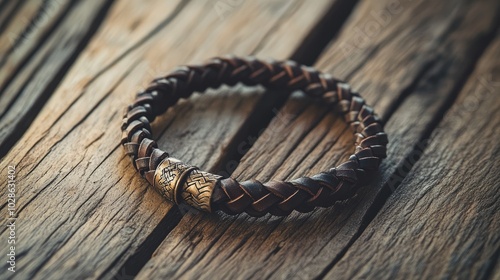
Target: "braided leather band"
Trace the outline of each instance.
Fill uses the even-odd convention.
[[[364,99],[357,93],[351,92],[349,85],[307,66],[300,65],[293,61],[277,62],[264,61],[253,58],[222,57],[211,60],[203,65],[183,66],[164,77],[157,78],[144,90],[138,93],[134,103],[126,108],[122,125],[122,144],[127,154],[131,157],[133,165],[147,181],[158,189],[166,198],[178,204],[183,202],[205,211],[221,210],[229,214],[247,213],[252,216],[261,216],[267,213],[282,216],[290,214],[294,210],[305,212],[311,211],[316,207],[327,207],[352,197],[371,172],[378,169],[381,159],[386,157],[386,146],[388,140],[380,120],[374,113],[373,108],[365,104]],[[196,167],[190,166],[170,157],[167,153],[159,149],[152,137],[150,122],[176,103],[180,98],[187,98],[194,92],[202,92],[209,88],[217,88],[223,84],[232,86],[239,82],[251,86],[260,84],[269,89],[300,90],[310,96],[338,106],[338,110],[355,133],[355,153],[345,162],[334,168],[310,177],[302,177],[289,182],[275,181],[264,183],[254,180],[242,182],[201,171]]]

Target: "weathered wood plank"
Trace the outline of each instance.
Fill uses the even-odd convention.
[[[498,262],[500,247],[500,195],[499,191],[500,167],[500,145],[498,139],[498,128],[500,124],[500,99],[498,95],[500,87],[500,35],[484,55],[458,98],[434,132],[423,155],[377,216],[358,239],[339,263],[327,274],[326,278],[341,276],[346,279],[360,278],[367,279],[422,278],[478,279],[497,279],[491,273]]]
[[[20,1],[23,3],[16,15],[12,17],[4,32],[0,36],[0,110],[0,157],[4,156],[13,144],[19,139],[65,74],[68,69],[97,27],[110,4],[110,1],[89,1],[89,3],[53,0],[55,1]],[[86,24],[74,24],[82,21]]]
[[[394,8],[394,1],[363,1],[357,5],[354,13],[335,42],[322,56],[317,66],[341,78],[348,78],[352,83],[388,122],[385,127],[390,137],[388,157],[382,166],[380,179],[364,188],[356,198],[344,207],[336,209],[319,209],[310,214],[297,214],[283,219],[267,217],[257,219],[242,215],[235,217],[187,214],[159,247],[152,258],[138,275],[138,279],[171,278],[236,278],[240,279],[255,278],[309,279],[324,276],[350,246],[388,193],[389,188],[399,185],[398,170],[418,152],[420,140],[427,137],[471,70],[484,45],[494,33],[499,15],[499,4],[494,1],[433,1],[403,2]],[[271,179],[288,179],[325,170],[344,160],[352,151],[352,135],[341,122],[323,106],[309,102],[299,97],[290,99],[281,111],[281,117],[275,118],[242,160],[233,175],[239,179],[255,178],[263,181]],[[369,28],[379,20],[375,18],[380,11],[391,13],[373,34],[367,37],[362,45],[356,45],[360,35],[355,30]],[[329,274],[329,279],[336,279],[343,275]],[[354,45],[355,49],[346,49],[346,44]]]
[[[221,17],[214,10],[212,2],[161,1],[154,0],[147,2],[123,1],[115,4],[101,29],[78,60],[19,143],[9,152],[0,166],[0,170],[6,170],[8,164],[16,165],[18,172],[18,221],[24,221],[18,232],[23,238],[17,254],[23,255],[18,264],[22,268],[15,276],[21,278],[94,278],[99,277],[110,278],[118,274],[126,277],[129,271],[117,270],[134,254],[162,239],[179,220],[180,213],[148,186],[147,182],[135,173],[128,159],[119,147],[120,138],[119,125],[122,110],[132,99],[139,86],[147,84],[151,78],[180,64],[195,62],[223,53],[252,54],[284,58],[293,54],[331,6],[334,1],[317,1],[313,5],[305,1],[248,1]],[[155,124],[154,132],[164,132],[158,142],[173,154],[208,169],[216,167],[235,140],[244,135],[250,124],[259,118],[257,109],[267,108],[270,112],[276,97],[259,91],[240,88],[241,97],[232,96],[224,89],[184,102]],[[132,38],[140,38],[140,43],[130,45]],[[293,32],[283,27],[293,23]],[[272,38],[280,38],[282,43],[276,44]],[[198,147],[197,154],[191,151]]]
[[[64,12],[68,10],[71,6],[68,1],[20,1],[14,6],[15,2],[9,1],[8,7],[5,12],[9,14],[2,17],[5,19],[4,28],[0,34],[0,40],[2,43],[0,47],[0,59],[2,67],[1,75],[2,81],[5,81],[8,75],[11,74],[8,70],[12,71],[28,54],[31,51],[45,38],[58,21],[64,17]]]

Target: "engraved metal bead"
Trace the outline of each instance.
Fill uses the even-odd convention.
[[[161,162],[156,169],[154,176],[154,186],[169,200],[174,203],[178,204],[179,192],[178,194],[179,186],[185,181],[185,177],[193,170],[198,168],[186,164],[175,158],[167,157]]]
[[[203,211],[211,212],[211,195],[221,176],[198,170],[197,167],[188,165],[177,159],[168,157],[163,160],[158,166],[155,171],[154,178],[154,186],[170,201],[179,204],[181,199],[189,205]]]
[[[188,176],[185,183],[183,184],[183,188],[181,194],[182,199],[188,204],[200,210],[211,212],[211,204],[210,202],[212,193],[221,176],[216,175],[206,172],[198,170],[193,170]]]

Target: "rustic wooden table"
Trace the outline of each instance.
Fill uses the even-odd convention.
[[[119,1],[0,0],[0,96],[1,216],[6,226],[1,227],[1,279],[172,279],[176,278],[197,279],[366,279],[381,278],[500,279],[500,145],[498,139],[500,123],[500,1],[491,0],[420,1],[400,0],[245,1],[241,0],[186,1],[176,0]],[[350,82],[382,116],[390,141],[378,178],[348,202],[306,214],[294,213],[287,218],[213,215],[179,209],[163,199],[135,171],[120,145],[121,110],[132,101],[135,93],[152,79],[182,64],[201,62],[211,57],[228,53],[297,60]],[[341,162],[353,151],[353,138],[346,125],[325,106],[295,93],[291,95],[240,86],[215,90],[182,102],[153,124],[159,145],[174,156],[201,168],[240,179],[288,179],[317,173]],[[12,268],[12,251],[15,255],[15,273]]]

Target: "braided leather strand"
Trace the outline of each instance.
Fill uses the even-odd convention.
[[[272,181],[265,183],[254,180],[239,182],[231,178],[225,178],[197,170],[197,168],[189,169],[196,177],[188,179],[190,186],[208,184],[205,179],[215,182],[211,193],[207,192],[210,205],[205,210],[221,210],[229,214],[237,214],[245,212],[252,216],[261,216],[267,213],[282,216],[290,214],[294,210],[301,212],[310,212],[316,207],[328,207],[352,197],[373,171],[377,170],[382,159],[386,157],[387,136],[384,132],[382,123],[373,110],[358,93],[352,92],[349,85],[307,66],[300,65],[292,61],[278,62],[269,62],[252,58],[218,57],[202,65],[183,66],[164,77],[157,78],[144,90],[138,93],[134,103],[126,108],[123,116],[121,144],[132,160],[133,165],[150,184],[155,185],[155,173],[160,164],[170,156],[158,147],[156,141],[152,140],[151,122],[182,98],[188,98],[194,92],[203,92],[209,88],[217,88],[223,84],[232,86],[240,82],[248,86],[261,85],[267,88],[293,91],[299,90],[314,98],[321,98],[327,102],[338,106],[338,110],[353,130],[355,137],[355,151],[349,160],[334,168],[310,177],[302,177],[288,182],[282,181]],[[191,200],[205,194],[191,193],[178,196]]]

